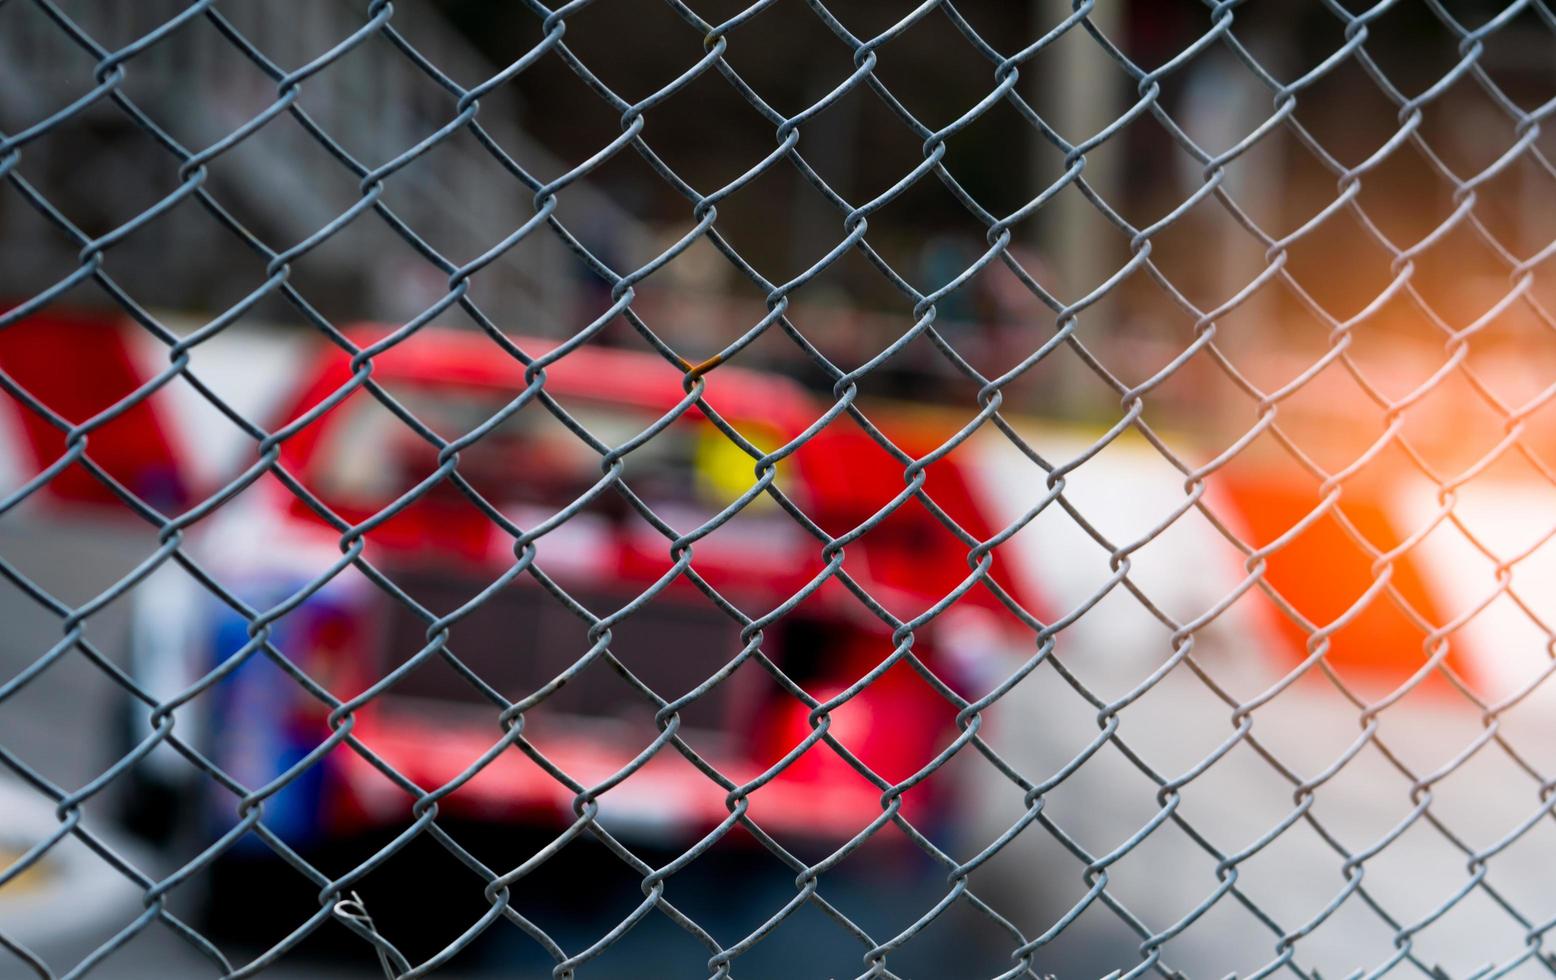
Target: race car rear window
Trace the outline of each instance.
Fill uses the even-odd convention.
[[[457,472],[494,505],[528,504],[559,508],[577,499],[603,477],[602,454],[539,403],[531,401],[459,453]],[[335,410],[317,448],[313,484],[332,503],[380,507],[414,487],[438,469],[438,449],[365,391],[352,397]],[[719,509],[754,483],[754,461],[705,419],[687,414],[632,450],[625,458],[623,475],[633,491],[650,503],[697,504],[701,510]],[[505,401],[478,393],[403,387],[389,392],[407,411],[447,441],[455,441],[503,411]],[[636,408],[600,402],[568,404],[570,417],[603,446],[621,446],[651,427],[659,417]],[[450,481],[445,481],[428,494],[458,492]],[[764,442],[777,442],[771,436],[757,435]]]

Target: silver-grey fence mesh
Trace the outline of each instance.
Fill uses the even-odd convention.
[[[110,3],[0,2],[0,128],[7,331],[82,305],[114,313],[162,365],[88,416],[72,416],[0,364],[18,447],[40,426],[55,442],[0,498],[8,602],[53,624],[40,648],[20,626],[6,643],[0,705],[17,713],[0,756],[21,797],[47,801],[53,828],[3,842],[0,897],[26,909],[70,847],[141,906],[88,927],[87,879],[54,917],[83,924],[70,944],[0,933],[7,974],[132,976],[136,964],[241,977],[293,962],[321,934],[349,934],[345,957],[296,970],[371,969],[396,978],[466,968],[479,949],[496,970],[679,975],[658,950],[681,942],[708,975],[1338,975],[1517,976],[1556,972],[1549,740],[1538,704],[1556,643],[1532,565],[1551,536],[1552,287],[1556,14],[1544,0],[1212,3],[759,3],[367,4]],[[216,482],[168,505],[100,463],[126,418],[175,388],[212,406],[244,448]],[[428,462],[388,503],[349,517],[285,463],[287,450],[333,411],[379,404]],[[487,742],[430,785],[403,774],[358,722],[424,665],[441,660],[481,702]],[[505,569],[435,603],[374,557],[374,536],[431,495],[454,493],[505,546]],[[173,686],[136,671],[106,626],[166,573],[238,619],[241,637]],[[472,450],[515,419],[540,415],[589,455],[595,480],[548,513],[515,517],[468,471]],[[487,414],[452,432],[374,372],[455,322],[515,379]],[[499,690],[460,656],[462,627],[522,584],[574,624],[565,664],[522,690]],[[273,817],[282,795],[345,755],[372,770],[390,797],[371,847],[304,849]],[[262,483],[331,534],[338,553],[261,601],[233,585],[236,560],[288,547],[280,538],[199,540]],[[253,661],[265,661],[324,722],[312,746],[249,783],[229,767],[247,722],[218,692]],[[526,721],[598,668],[624,678],[640,705],[606,771],[570,772]],[[739,637],[705,673],[657,690],[611,640],[687,587]],[[547,380],[599,350],[647,355],[682,386],[637,432],[596,431]],[[261,392],[296,384],[323,350],[347,367],[294,419],[247,415],[201,367],[202,352],[256,318],[295,345],[287,360],[247,366]],[[287,623],[348,576],[371,585],[379,628],[412,636],[366,674],[321,676]],[[753,670],[800,711],[769,762],[729,773],[683,717]],[[691,417],[711,425],[743,476],[713,513],[660,512],[635,466]],[[806,574],[782,601],[755,602],[703,572],[720,533],[754,513],[805,538]],[[604,605],[568,585],[581,529],[606,502],[647,532],[667,570]],[[773,638],[834,593],[877,642],[859,671],[827,687],[810,684]],[[66,474],[81,472],[138,531],[133,562],[82,597],[96,533],[39,504]],[[543,818],[498,806],[472,831],[447,805],[513,756],[562,791],[570,812]],[[198,826],[159,851],[128,843],[111,813],[155,759],[199,794],[149,803]],[[783,474],[810,445],[841,473],[878,452],[895,483],[842,480],[869,499],[846,526],[817,522],[827,492]],[[909,542],[902,581],[940,583],[927,599],[887,594],[869,542],[900,516],[951,540],[952,570],[941,547]],[[808,416],[777,438],[756,435],[734,387],[767,383],[742,367],[793,378]],[[228,918],[279,918],[264,940],[227,943],[189,903],[221,867]],[[907,671],[943,717],[885,711],[843,724],[849,704]],[[1500,467],[1517,465],[1522,502],[1491,535],[1463,504]],[[1380,536],[1368,478],[1382,471],[1426,500],[1413,521]],[[935,474],[954,471],[1015,508],[971,531]],[[873,799],[874,815],[801,842],[807,805],[820,826],[840,779]],[[1346,642],[1396,671],[1368,689],[1331,642],[1378,608],[1397,624]],[[73,669],[113,697],[39,712],[17,705]],[[1522,645],[1528,670],[1494,691],[1466,675],[1475,642],[1494,663]],[[601,815],[667,757],[684,769],[617,825]],[[877,772],[860,746],[901,741],[938,731],[907,772]],[[133,613],[146,650],[185,644],[193,613],[156,615]],[[1442,535],[1476,554],[1445,587],[1417,581]],[[88,344],[43,372],[87,387],[114,350]],[[760,800],[785,778],[803,787],[782,831],[764,827]],[[652,829],[711,791],[723,814],[687,832]],[[1207,551],[1169,540],[1191,523],[1234,557],[1224,581]],[[100,765],[55,768],[56,746],[107,743]],[[414,853],[433,853],[447,874],[380,881]],[[1121,537],[1099,513],[1132,499],[1150,518]],[[1218,480],[1253,458],[1269,479],[1221,497]],[[973,603],[1010,638],[985,650],[962,610]],[[1318,526],[1335,532],[1278,579],[1271,570]],[[477,910],[430,939],[419,920],[455,903]],[[845,967],[802,965],[826,935],[846,946]],[[529,842],[519,856],[470,841],[493,827]],[[1465,638],[1495,607],[1527,629]],[[1084,553],[1034,533],[1057,519],[1083,534]],[[488,567],[473,558],[418,574],[464,582]],[[645,643],[670,660],[695,639],[666,628]],[[1360,584],[1329,610],[1309,604],[1330,579]],[[807,784],[796,773],[820,752],[843,765]],[[926,444],[904,435],[925,412],[945,421]],[[1108,634],[1123,606],[1155,632]],[[1276,667],[1257,630],[1298,647]],[[1147,493],[1151,467],[1168,470],[1170,494]],[[413,759],[439,749],[424,720]]]

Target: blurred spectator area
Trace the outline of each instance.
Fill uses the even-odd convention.
[[[1472,323],[1508,292],[1510,258],[1537,254],[1556,207],[1549,132],[1474,189],[1473,217],[1454,219],[1465,184],[1518,144],[1517,117],[1556,96],[1549,26],[1532,7],[1488,36],[1470,71],[1439,85],[1467,56],[1425,1],[1405,0],[1374,21],[1362,50],[1301,89],[1293,116],[1228,165],[1219,186],[1244,219],[1278,240],[1304,227],[1340,197],[1341,172],[1369,161],[1351,206],[1336,208],[1285,251],[1284,274],[1217,320],[1217,345],[1253,383],[1273,391],[1330,346],[1332,324],[1366,309],[1401,272],[1392,252],[1452,226],[1414,259],[1410,284],[1357,329],[1352,353],[1407,391],[1440,363],[1446,332]],[[81,245],[27,201],[18,177],[89,238],[118,227],[177,188],[180,162],[164,143],[206,148],[273,104],[278,88],[262,61],[283,73],[308,63],[365,23],[361,0],[277,0],[215,6],[249,49],[200,16],[128,61],[118,91],[163,132],[159,139],[108,97],[26,146],[0,199],[0,298],[28,298],[75,269]],[[208,319],[238,303],[266,280],[264,247],[279,251],[305,239],[361,199],[361,171],[384,164],[456,117],[456,97],[383,34],[303,82],[297,105],[210,162],[203,187],[255,239],[246,243],[190,197],[108,250],[103,269],[145,308]],[[1207,178],[1206,166],[1179,145],[1158,112],[1211,155],[1235,146],[1276,111],[1271,85],[1303,78],[1346,44],[1342,20],[1308,0],[1268,0],[1235,8],[1231,33],[1267,74],[1263,80],[1222,40],[1162,77],[1149,105],[1087,157],[1085,177],[1121,221],[1145,229],[1189,199]],[[617,138],[622,115],[553,52],[481,99],[477,121],[508,163],[464,130],[388,177],[380,203],[454,265],[481,255],[534,215],[533,192],[509,167],[548,182]],[[642,138],[686,186],[680,190],[629,147],[562,191],[556,217],[600,261],[624,274],[648,262],[696,224],[685,188],[707,195],[743,174],[775,147],[774,127],[715,69],[649,111]],[[805,271],[844,236],[842,200],[857,207],[889,189],[924,158],[924,140],[878,94],[859,86],[804,125],[798,149],[835,200],[793,166],[777,166],[719,204],[718,234],[771,283]],[[1081,314],[1077,337],[1124,386],[1148,380],[1194,339],[1196,315],[1238,295],[1277,254],[1212,194],[1151,238],[1151,264]],[[936,329],[986,377],[1006,373],[1054,333],[1057,307],[1080,300],[1130,260],[1130,237],[1071,185],[1014,228],[1010,252],[1042,287],[1040,297],[997,262],[939,305]],[[369,211],[290,266],[291,297],[273,290],[243,318],[286,329],[307,323],[300,301],[331,322],[408,320],[446,294],[448,277],[384,217]],[[628,103],[668,85],[704,54],[703,35],[670,4],[601,0],[568,16],[565,49]],[[610,285],[542,227],[476,276],[469,296],[496,325],[512,333],[559,335],[579,330],[610,306]],[[694,361],[714,353],[764,317],[765,293],[704,238],[638,286],[633,308],[654,332]],[[806,3],[778,2],[730,32],[726,62],[775,111],[790,116],[821,100],[855,69],[850,49]],[[791,300],[790,321],[841,368],[857,367],[913,325],[912,298],[860,251],[803,286]],[[925,128],[948,126],[995,87],[994,64],[942,9],[879,48],[876,77]],[[933,174],[870,216],[867,240],[880,260],[921,293],[955,279],[987,250],[986,226]],[[964,193],[996,217],[1014,213],[1064,174],[1063,153],[1002,101],[949,139],[942,164]],[[427,61],[472,87],[541,42],[541,21],[525,5],[452,0],[397,5],[391,22]],[[30,2],[0,7],[0,130],[16,133],[90,91],[96,60]],[[1070,142],[1088,139],[1143,97],[1134,80],[1086,33],[1073,30],[1022,66],[1018,91]],[[1163,66],[1208,31],[1210,8],[1191,0],[1099,1],[1092,20],[1142,70]],[[1006,395],[1020,409],[1106,421],[1118,415],[1118,394],[1067,351],[1017,378]],[[967,403],[976,388],[922,337],[872,376],[873,395]],[[1149,411],[1164,416],[1234,403],[1238,429],[1253,420],[1255,402],[1200,353],[1152,394]],[[1068,14],[1065,0],[963,0],[954,8],[970,29],[992,38],[1038,38]],[[58,2],[104,48],[121,45],[186,7],[179,1]],[[1476,338],[1476,352],[1517,373],[1517,336],[1547,326],[1516,303]],[[769,330],[747,357],[829,389],[831,383],[780,330]],[[915,7],[906,1],[848,5],[844,27],[860,38],[879,34]],[[1341,381],[1304,387],[1318,414],[1346,409]],[[1471,28],[1487,21],[1501,4],[1449,1],[1444,8]],[[1376,158],[1407,123],[1399,102],[1430,92],[1408,137]],[[709,23],[738,14],[741,0],[691,0]],[[62,300],[78,309],[108,302],[90,281]],[[601,334],[609,343],[643,343],[621,319]],[[1530,295],[1551,306],[1549,276]]]

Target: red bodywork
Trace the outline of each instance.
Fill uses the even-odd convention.
[[[750,816],[764,828],[841,840],[862,830],[882,813],[882,790],[823,741],[764,778],[811,735],[810,708],[750,659],[708,696],[723,706],[684,732],[691,749],[733,785],[760,784],[749,795]],[[433,612],[446,615],[514,565],[514,538],[458,491],[440,485],[378,524],[387,501],[333,498],[321,479],[357,400],[373,397],[360,389],[282,443],[283,466],[347,523],[373,522],[365,557],[397,583],[414,580],[439,595]],[[621,680],[600,660],[580,693],[554,713],[545,701],[526,715],[527,750],[510,745],[439,803],[443,812],[502,819],[571,820],[577,797],[548,767],[589,788],[629,765],[658,735],[649,698],[623,717],[621,690],[591,702],[596,685]],[[597,616],[624,607],[672,571],[671,543],[609,488],[595,502],[539,540],[536,564],[561,590],[586,599]],[[766,615],[805,589],[825,568],[822,541],[770,501],[761,501],[695,544],[691,568],[703,582],[751,617]],[[404,697],[398,684],[358,710],[354,732],[373,753],[426,791],[450,785],[501,741],[500,707]],[[766,630],[761,651],[817,701],[837,695],[892,655],[891,630],[835,576]],[[954,704],[904,660],[831,713],[829,732],[862,764],[889,783],[909,779],[956,737]],[[967,546],[916,501],[909,501],[847,548],[844,569],[856,585],[902,621],[916,616],[956,589],[969,572]],[[818,525],[837,536],[868,520],[904,489],[903,466],[846,416],[815,433],[779,469],[778,486]],[[429,329],[373,358],[372,379],[392,391],[423,400],[480,397],[499,407],[526,389],[524,367],[480,333]],[[623,410],[651,419],[671,412],[684,400],[683,374],[655,355],[585,346],[547,367],[543,390],[569,411]],[[694,683],[741,652],[738,628],[686,574],[657,591],[632,644],[640,664]],[[601,819],[669,832],[706,831],[730,814],[728,794],[671,745],[601,797]],[[583,619],[553,620],[561,605],[527,572],[501,590],[513,614],[478,613],[452,628],[450,650],[484,648],[493,632],[512,640],[486,662],[533,651],[551,666],[503,695],[516,700],[590,649]],[[371,589],[370,610],[306,664],[342,698],[355,696],[427,643],[382,590]],[[705,398],[715,412],[769,452],[792,440],[820,417],[825,407],[784,379],[721,366],[707,376]],[[344,793],[330,805],[338,821],[375,823],[408,813],[408,796],[357,752],[336,751]],[[953,460],[932,466],[928,491],[967,533],[984,540],[991,532]],[[267,489],[270,510],[295,533],[337,542],[341,534],[277,481]],[[285,418],[297,419],[352,382],[348,356],[331,350]],[[950,790],[930,780],[907,791],[902,812],[916,823],[934,824]],[[934,623],[915,632],[913,652],[945,685],[958,686],[938,652]],[[696,430],[713,452],[739,452],[692,406],[665,431]],[[545,480],[538,444],[512,454],[513,467],[493,479]],[[426,442],[405,451],[419,462],[396,488],[414,484],[437,468],[436,451]],[[930,451],[944,434],[926,429],[900,448],[914,456]],[[684,534],[717,508],[697,514],[660,514]],[[693,649],[718,620],[729,624],[715,651]],[[556,510],[526,509],[520,526],[533,527]],[[958,602],[987,606],[989,593],[976,586]],[[755,483],[754,460],[736,457],[746,473],[742,489]],[[549,349],[545,342],[519,341],[532,356]],[[365,345],[383,334],[363,329],[353,339]],[[695,656],[701,666],[676,668],[677,659]],[[535,400],[518,414],[549,412]],[[687,691],[655,690],[669,700]]]

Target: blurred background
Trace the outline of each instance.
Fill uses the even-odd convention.
[[[29,133],[0,185],[0,304],[28,313],[0,333],[0,492],[0,591],[1,808],[18,815],[0,854],[28,868],[0,886],[0,933],[64,973],[137,919],[145,890],[220,840],[228,853],[172,890],[169,905],[240,963],[281,944],[319,910],[321,887],[250,832],[228,850],[237,797],[164,746],[112,771],[153,730],[113,668],[163,699],[242,649],[253,632],[183,568],[128,579],[163,543],[150,522],[77,461],[41,478],[67,448],[65,431],[127,398],[137,405],[89,437],[102,468],[167,517],[187,511],[255,464],[257,439],[211,398],[267,430],[303,417],[351,374],[321,324],[374,338],[443,304],[453,268],[487,253],[536,215],[536,188],[567,175],[553,219],[502,250],[383,370],[432,428],[451,439],[499,411],[527,382],[488,367],[481,327],[542,347],[596,326],[574,379],[558,366],[556,397],[615,445],[673,406],[682,389],[644,332],[694,365],[765,322],[781,285],[785,323],[764,330],[709,375],[713,404],[762,452],[793,438],[834,402],[835,377],[914,337],[858,378],[859,404],[909,455],[924,456],[976,417],[985,384],[999,378],[1008,435],[986,424],[931,469],[930,491],[980,540],[1023,521],[1063,465],[1074,513],[1052,506],[1000,546],[992,574],[1037,621],[1063,624],[1051,657],[1031,623],[994,600],[960,600],[928,630],[924,656],[970,701],[1022,675],[985,713],[987,741],[1019,779],[967,746],[904,799],[941,861],[894,824],[824,873],[818,890],[868,941],[808,901],[734,962],[739,975],[853,976],[872,945],[909,932],[891,967],[898,976],[996,975],[1036,936],[1033,971],[1068,978],[1160,966],[1193,976],[1253,973],[1270,962],[1307,977],[1365,970],[1550,973],[1552,727],[1544,682],[1556,650],[1552,409],[1556,138],[1542,125],[1556,96],[1556,18],[1545,3],[1267,0],[1218,11],[1190,0],[1108,0],[1020,65],[1014,88],[1049,130],[992,93],[999,65],[1071,15],[1062,0],[966,0],[914,17],[910,3],[769,4],[729,31],[725,60],[647,107],[639,145],[619,144],[628,107],[660,94],[707,54],[708,25],[743,14],[741,3],[601,0],[567,13],[564,41],[479,98],[479,130],[451,128],[464,90],[497,76],[547,36],[535,10],[470,0],[407,3],[300,82],[294,104],[209,160],[201,187],[228,221],[188,194],[108,244],[100,278],[81,277],[83,246],[173,199],[184,152],[213,146],[277,104],[278,80],[354,38],[373,11],[344,0],[218,4],[127,59],[116,96],[75,103],[103,79],[84,37],[117,51],[185,10],[184,2],[0,4],[0,134]],[[408,795],[381,811],[348,761],[319,789],[286,774],[329,734],[320,701],[269,725],[294,681],[245,669],[189,704],[189,737],[249,788],[286,776],[271,822],[327,878],[347,873],[413,824]],[[723,818],[722,790],[686,766],[622,782],[601,810],[643,868],[584,833],[515,884],[514,907],[570,956],[589,948],[643,903],[645,870],[673,862]],[[338,558],[340,533],[269,474],[192,528],[189,548],[255,610],[275,605]],[[424,834],[351,885],[376,927],[414,963],[451,946],[492,907],[470,865]],[[285,463],[348,523],[365,520],[438,467],[436,452],[398,449],[403,420],[351,421],[362,392],[302,429]],[[392,620],[368,577],[354,570],[280,621],[278,646],[344,701],[388,672],[339,666],[414,659],[426,619]],[[796,869],[741,829],[672,876],[666,896],[727,949],[795,899]],[[431,497],[367,537],[409,595],[446,615],[498,576],[486,513],[469,539]],[[450,834],[487,869],[524,868],[569,826],[573,794],[514,772],[450,817]],[[822,568],[819,545],[774,507],[710,541],[696,564],[758,616]],[[902,490],[902,461],[829,431],[779,472],[828,534],[853,528]],[[825,766],[765,795],[799,868],[822,859],[878,816],[880,788]],[[967,546],[917,510],[855,558],[906,620],[965,578]],[[702,424],[680,447],[625,471],[693,527],[751,486],[751,461]],[[448,715],[454,677],[415,680],[421,699],[363,737],[431,789],[489,748]],[[954,712],[914,676],[864,702],[852,733],[903,780],[955,739]],[[808,605],[773,654],[834,694],[894,651],[887,632]],[[655,737],[652,717],[591,692],[534,737],[602,780]],[[528,429],[490,463],[493,507],[528,527],[590,486]],[[641,527],[600,505],[540,557],[597,614],[625,605],[590,547],[626,564]],[[690,975],[706,969],[708,944],[653,910],[583,970],[597,976]],[[744,637],[663,593],[616,642],[624,657],[707,643],[724,652],[700,672],[664,677],[680,694],[742,648]],[[781,758],[810,728],[740,703],[699,730],[745,779]],[[448,965],[451,975],[545,976],[557,957],[510,919],[486,929]],[[222,972],[162,920],[102,961],[104,976]],[[380,975],[370,948],[333,918],[282,957],[277,975]],[[29,857],[60,825],[39,776],[66,794],[116,774],[81,810],[136,878],[74,836]],[[453,644],[552,643],[528,599],[454,628]],[[914,929],[954,887],[952,871],[1019,827],[966,881],[998,918],[960,898]],[[193,373],[140,398],[177,337],[198,336]],[[380,210],[361,210],[365,175],[434,135],[434,145],[384,176]],[[865,84],[847,37],[871,39],[903,20]],[[691,245],[696,205],[757,167]],[[859,247],[822,262],[850,231],[849,214],[880,199]],[[774,156],[780,120],[805,112],[795,159]],[[921,332],[914,304],[969,273]],[[639,726],[626,736],[574,733],[584,714]],[[937,170],[895,189],[953,123]],[[490,682],[515,701],[545,684],[547,672]],[[621,316],[611,277],[651,268]],[[595,639],[570,619],[555,670]],[[806,807],[837,778],[859,783],[847,800]],[[1063,149],[1099,137],[1074,182]],[[269,257],[307,241],[279,286]],[[101,596],[80,644],[68,612]],[[1010,217],[1008,246],[990,261],[991,224]]]

